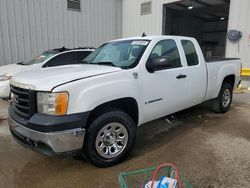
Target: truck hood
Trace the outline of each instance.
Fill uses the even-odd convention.
[[[93,77],[114,72],[120,71],[123,69],[116,67],[107,66],[99,65],[65,65],[67,66],[62,66],[43,69],[39,69],[30,71],[26,71],[22,72],[16,74],[12,77],[11,84],[14,85],[25,88],[44,91],[50,91],[55,87],[62,84],[69,82]]]

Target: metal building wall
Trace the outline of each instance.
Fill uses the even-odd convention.
[[[148,0],[123,0],[122,5],[122,36],[125,37],[137,35],[141,35],[144,32],[149,35],[151,34],[155,35],[159,35],[162,34],[162,30],[163,8],[163,4],[179,1],[177,0],[151,0],[152,4],[152,9],[151,14],[143,15],[141,17],[140,13],[141,3],[150,1]]]
[[[226,56],[231,57],[236,57],[241,58],[243,64],[243,68],[250,68],[250,1],[248,0],[231,0],[230,11],[228,27],[228,29],[234,29],[242,31],[243,35],[239,42],[231,42],[227,40],[226,52]]]
[[[140,16],[140,9],[141,3],[150,1],[148,0],[123,0],[122,5],[122,36],[125,37],[137,35],[141,35],[142,32],[146,32],[146,34],[162,34],[163,5],[163,4],[170,3],[178,1],[179,0],[151,0],[152,4],[152,13],[145,15]],[[233,43],[227,40],[226,49],[226,57],[240,57],[243,63],[243,67],[250,68],[250,6],[250,0],[231,0],[229,18],[228,29],[235,29],[243,31],[243,36],[239,44],[239,50],[238,47],[238,43]]]
[[[47,49],[55,48],[65,46],[65,47],[98,46],[105,41],[121,37],[121,24],[122,0],[81,0],[81,12],[67,10],[67,0],[0,0],[0,65],[6,64],[15,63],[28,59]]]

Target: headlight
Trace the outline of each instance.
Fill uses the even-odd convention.
[[[48,114],[55,115],[64,115],[67,113],[68,101],[68,94],[67,92],[53,93],[41,92],[37,92],[37,107],[38,113]]]
[[[6,81],[11,79],[13,77],[11,76],[1,75],[0,77],[0,81]]]

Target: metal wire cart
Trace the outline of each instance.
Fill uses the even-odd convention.
[[[183,177],[185,176],[180,175],[177,169],[174,164],[168,163],[164,163],[160,165],[159,166],[146,169],[139,170],[131,172],[126,172],[120,173],[119,178],[120,188],[156,188],[160,187],[169,188],[171,187],[176,188],[192,188],[192,187],[188,181]],[[175,182],[174,186],[170,185],[168,187],[168,183],[167,183],[162,186],[159,185],[164,178],[168,179],[170,181]]]

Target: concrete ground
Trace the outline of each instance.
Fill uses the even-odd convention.
[[[48,157],[28,150],[17,144],[11,137],[8,129],[7,120],[1,120],[7,118],[7,103],[2,101],[0,103],[0,144],[0,187],[108,187],[119,187],[118,180],[118,173],[125,171],[131,171],[150,167],[165,162],[172,162],[176,164],[180,171],[190,182],[195,187],[205,187],[209,188],[218,187],[250,187],[250,94],[236,94],[234,100],[231,110],[225,114],[215,114],[207,109],[207,105],[200,105],[191,109],[175,114],[175,118],[164,118],[154,121],[143,126],[138,129],[138,136],[135,148],[129,158],[122,163],[113,167],[103,169],[95,167],[83,160],[77,160],[70,158],[60,158]]]

